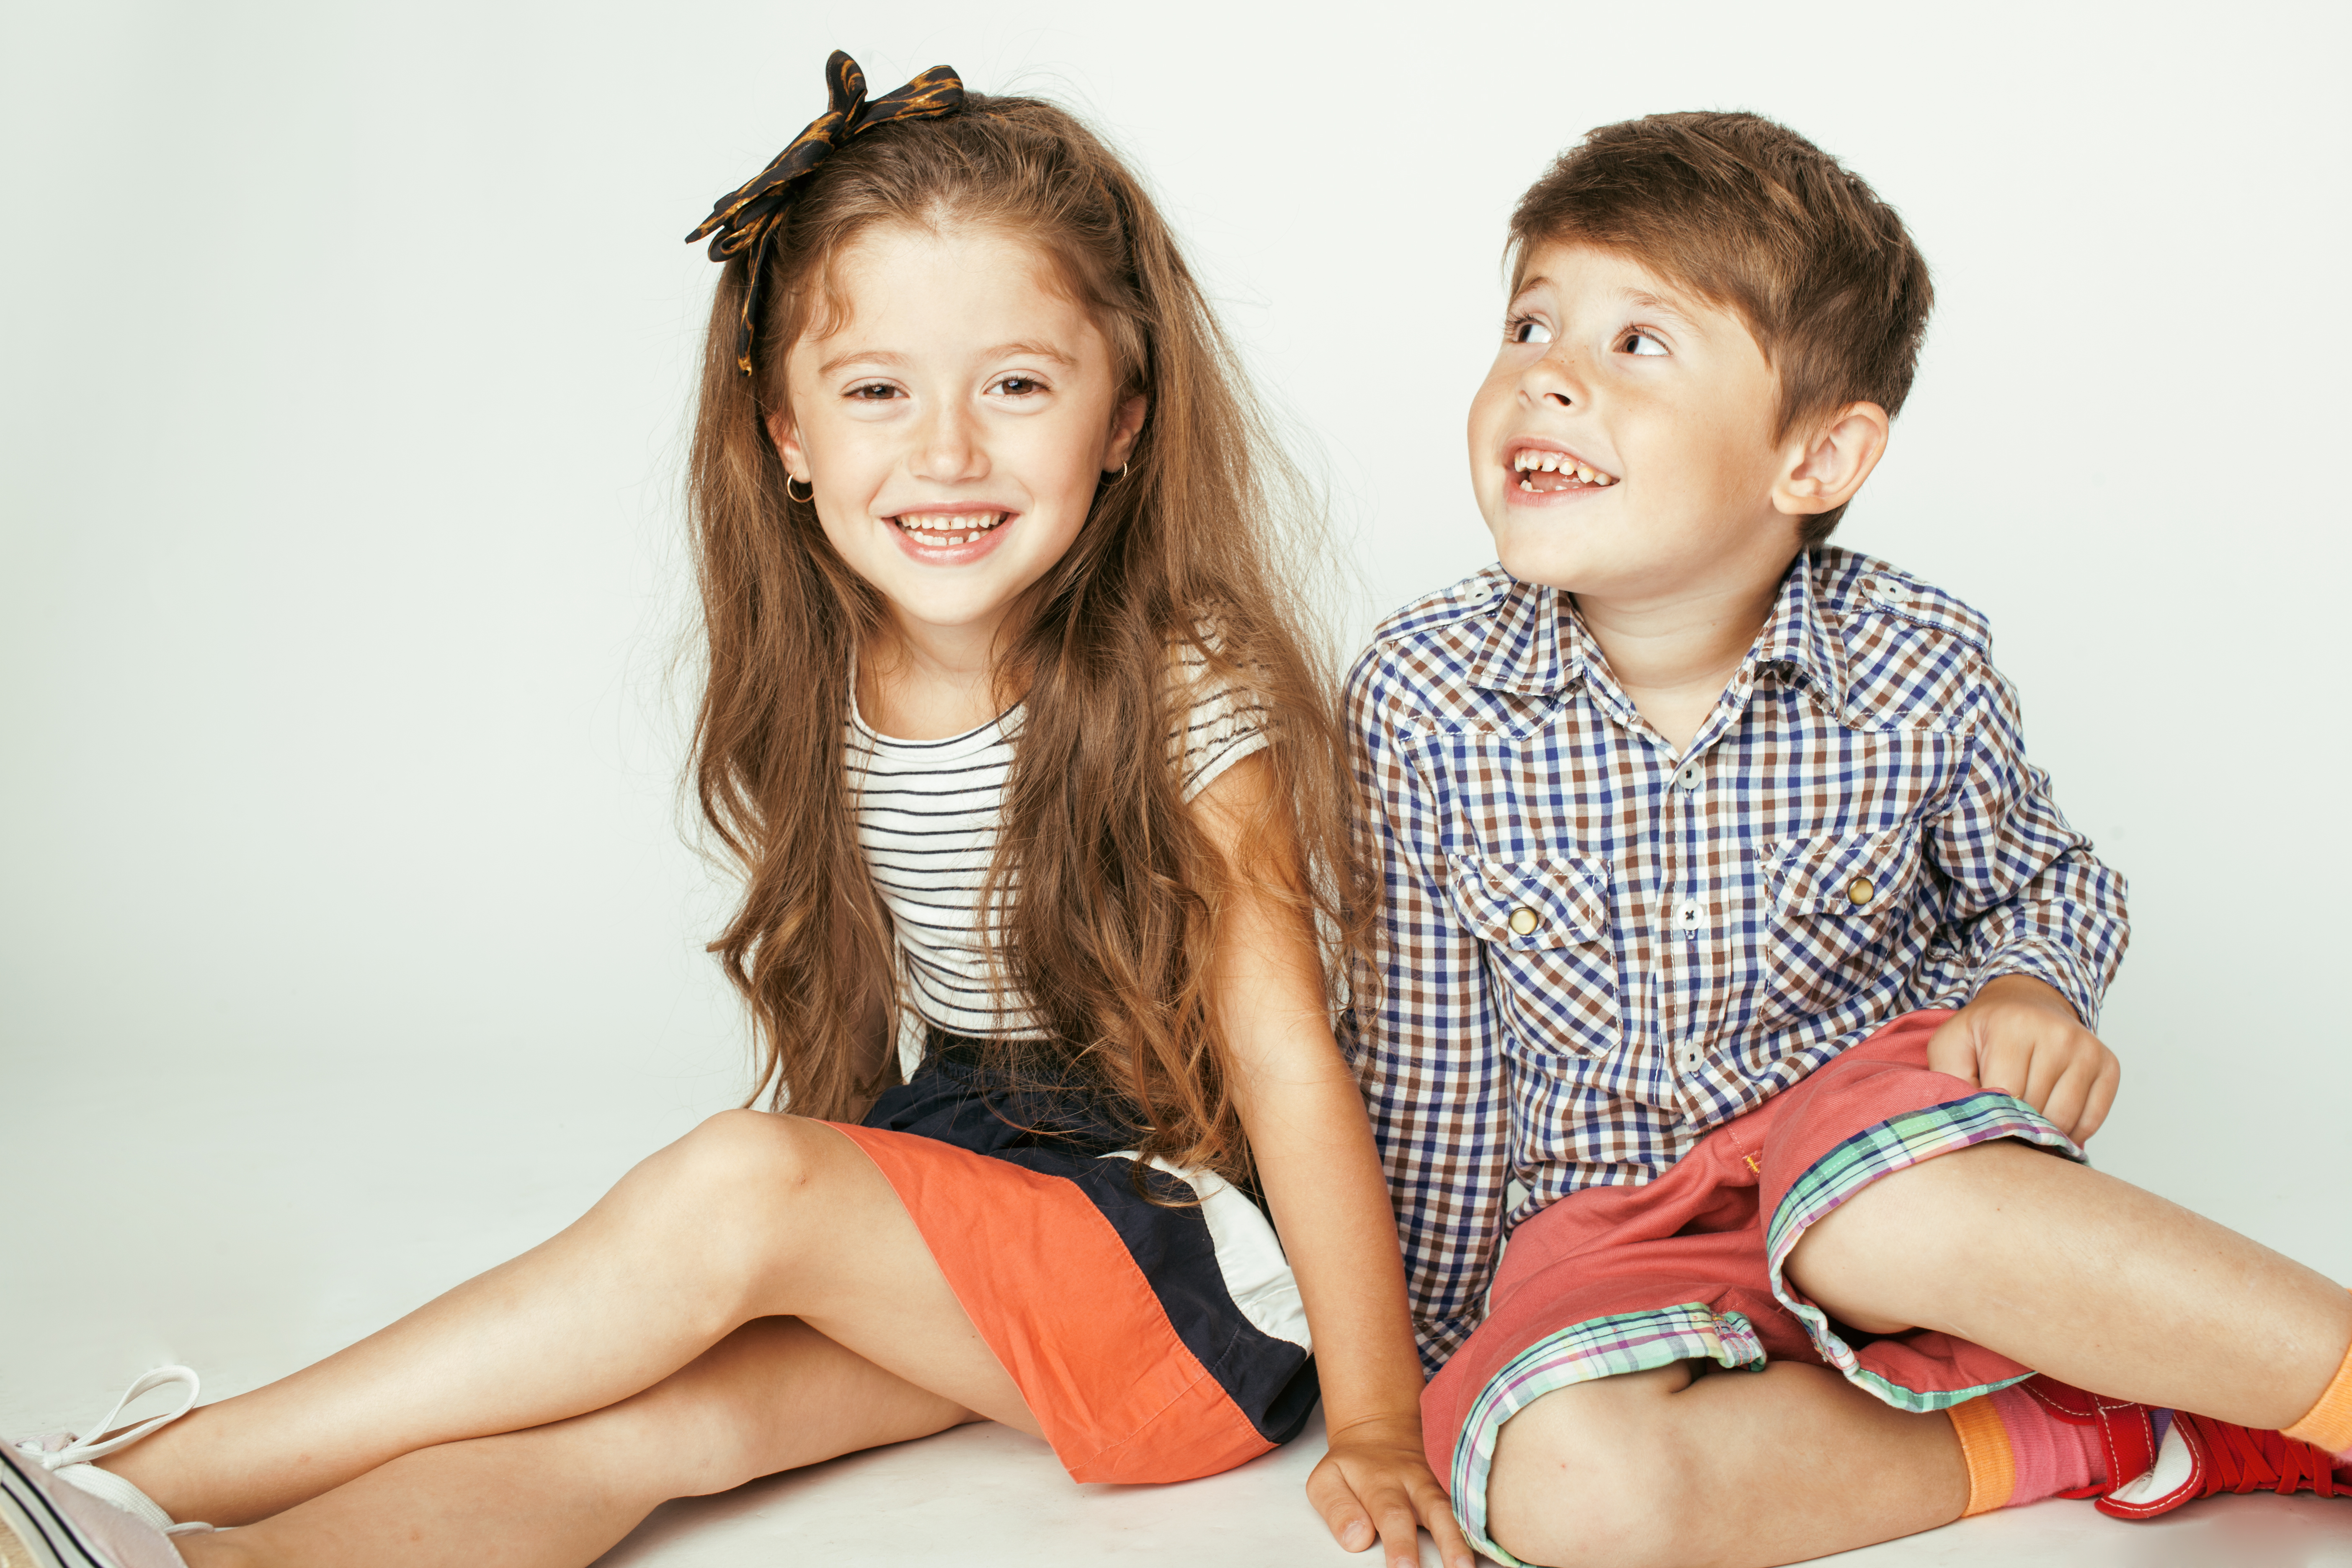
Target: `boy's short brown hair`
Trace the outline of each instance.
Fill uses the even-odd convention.
[[[1742,112],[1685,112],[1649,116],[1594,129],[1525,193],[1512,214],[1509,235],[1513,293],[1521,286],[1534,247],[1549,242],[1583,243],[1615,251],[1742,318],[1780,381],[1774,438],[1854,401],[1871,401],[1895,415],[1909,389],[1933,297],[1927,268],[1897,215],[1862,181],[1803,137],[1761,116]],[[1843,508],[1807,520],[1801,542],[1815,545],[1834,529]]]

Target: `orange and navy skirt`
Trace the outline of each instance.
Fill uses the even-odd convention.
[[[982,1063],[982,1042],[933,1031],[910,1082],[885,1092],[861,1125],[832,1124],[859,1146],[892,1184],[967,1313],[1017,1385],[1060,1462],[1078,1482],[1170,1482],[1231,1469],[1297,1435],[1318,1396],[1300,1295],[1266,1215],[1250,1194],[1210,1173],[1138,1165],[1122,1120],[1103,1115],[1077,1086],[1008,1085]]]

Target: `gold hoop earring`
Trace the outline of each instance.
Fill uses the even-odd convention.
[[[808,487],[808,495],[795,495],[793,490],[794,477],[787,474],[786,492],[789,500],[798,504],[808,504],[814,500],[814,489],[813,480],[803,481]]]
[[[1116,475],[1107,477],[1102,482],[1107,486],[1118,483],[1128,476],[1130,464],[1123,461],[1121,468]]]

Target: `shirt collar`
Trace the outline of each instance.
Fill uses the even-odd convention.
[[[1797,556],[1782,581],[1772,610],[1750,655],[1748,668],[1759,677],[1769,670],[1783,683],[1809,689],[1832,715],[1843,710],[1847,679],[1843,644],[1822,621],[1814,587],[1814,563],[1811,551]]]
[[[1515,580],[1494,611],[1487,637],[1470,664],[1470,681],[1482,689],[1532,695],[1553,695],[1582,680],[1598,654],[1589,651],[1589,634],[1564,594],[1552,587]],[[1843,644],[1822,622],[1813,587],[1813,556],[1808,552],[1798,554],[1784,576],[1762,631],[1743,665],[1743,673],[1771,674],[1786,684],[1808,686],[1832,713],[1843,710],[1847,679]]]

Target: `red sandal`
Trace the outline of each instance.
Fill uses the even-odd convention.
[[[2310,1444],[2189,1413],[2169,1413],[2088,1393],[2039,1374],[2020,1386],[2059,1419],[2075,1426],[2097,1426],[2108,1460],[2108,1476],[2127,1478],[2061,1495],[2095,1498],[2099,1511],[2127,1520],[2153,1519],[2206,1496],[2268,1490],[2286,1496],[2308,1490],[2321,1497],[2352,1496],[2352,1467],[2338,1468],[2332,1455]]]

